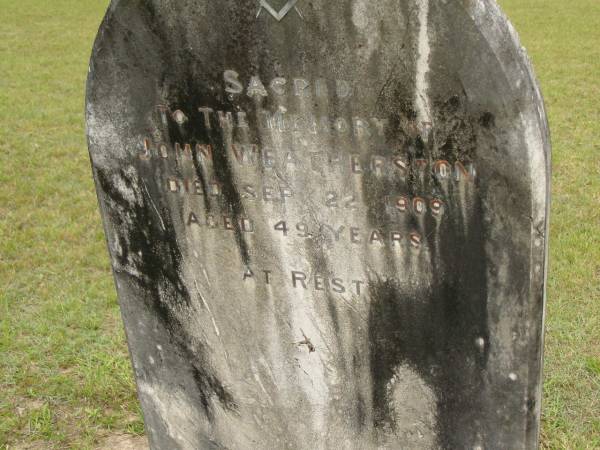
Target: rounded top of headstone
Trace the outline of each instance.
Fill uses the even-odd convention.
[[[99,33],[91,61],[88,93],[89,133],[92,140],[96,132],[95,126],[98,109],[117,116],[127,113],[128,122],[162,104],[167,107],[214,97],[224,106],[246,106],[259,100],[262,106],[277,105],[277,92],[315,94],[319,79],[325,80],[335,107],[358,113],[368,108],[399,116],[396,120],[412,120],[423,135],[424,145],[441,146],[445,137],[428,136],[427,128],[451,119],[458,110],[476,118],[481,129],[502,128],[502,120],[518,120],[532,128],[522,132],[538,138],[526,147],[537,146],[544,160],[547,126],[541,98],[528,60],[511,25],[493,0],[461,1],[388,0],[376,2],[360,0],[334,2],[294,0],[251,0],[231,2],[179,1],[113,1]],[[223,75],[228,70],[236,72],[243,89],[226,81]],[[454,146],[468,146],[472,136],[453,135]],[[269,95],[261,96],[260,86],[251,86],[255,76]],[[286,85],[278,85],[275,78],[286,80]],[[332,89],[339,80],[338,90]]]

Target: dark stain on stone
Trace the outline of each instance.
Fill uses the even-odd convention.
[[[467,440],[476,436],[479,431],[476,418],[477,411],[481,409],[484,377],[489,349],[487,345],[482,353],[475,343],[479,337],[489,343],[486,301],[486,265],[483,227],[478,219],[470,220],[468,240],[461,236],[457,222],[449,218],[444,230],[440,253],[430,269],[434,275],[432,285],[420,285],[416,290],[409,290],[393,280],[371,280],[369,287],[371,306],[369,317],[369,337],[371,348],[372,391],[374,406],[374,427],[395,429],[394,412],[391,408],[387,387],[397,367],[404,365],[413,368],[434,391],[438,400],[437,422],[440,448],[463,448]],[[454,432],[458,428],[465,430],[459,435]]]
[[[217,96],[210,90],[210,86],[221,86],[221,81],[213,77],[209,73],[194,65],[195,57],[186,44],[176,47],[167,39],[161,40],[163,47],[161,54],[168,55],[173,65],[167,65],[161,82],[169,100],[169,108],[172,112],[180,108],[188,117],[188,121],[182,125],[178,124],[169,116],[167,131],[170,143],[190,144],[193,150],[199,144],[211,144],[213,151],[214,174],[225,199],[225,208],[231,215],[236,240],[243,263],[250,266],[250,252],[241,229],[241,220],[244,215],[244,208],[233,176],[232,163],[226,147],[223,133],[216,124],[216,119],[212,117],[213,127],[208,131],[204,125],[204,117],[199,107],[209,107],[216,111],[235,111],[235,108],[220,90]],[[149,1],[147,5],[149,26],[158,37],[168,36],[165,30],[166,25],[161,23],[154,6]],[[212,210],[209,199],[207,181],[204,177],[197,153],[193,151],[193,162],[196,175],[202,186],[204,201],[208,211]],[[205,79],[198,79],[197,73],[204,73]],[[242,50],[241,54],[249,53]]]
[[[195,340],[185,332],[185,327],[174,312],[176,308],[189,306],[191,297],[181,277],[181,263],[183,259],[176,237],[175,226],[166,210],[162,208],[158,211],[165,229],[159,227],[155,216],[156,212],[150,204],[148,199],[141,193],[134,203],[125,198],[115,187],[115,183],[101,170],[95,170],[96,178],[104,194],[110,201],[105,203],[111,211],[116,226],[121,232],[119,240],[122,250],[119,260],[119,266],[135,268],[135,272],[125,270],[125,274],[129,275],[148,295],[144,297],[144,302],[154,313],[168,332],[171,341],[181,354],[181,360],[187,362],[192,373],[204,412],[209,420],[214,420],[211,398],[215,397],[226,410],[235,411],[237,407],[233,396],[223,385],[210,367],[207,350],[202,343]],[[121,170],[117,175],[128,188],[133,189],[135,183]]]
[[[447,98],[438,98],[433,101],[434,109],[434,124],[433,140],[435,144],[434,154],[432,156],[445,159],[451,163],[458,161],[465,163],[472,160],[477,149],[476,130],[479,124],[477,120],[472,117],[467,110],[467,94],[463,91],[459,91],[461,93],[452,95]]]
[[[406,219],[406,225],[422,234],[432,250],[440,247],[427,261],[433,282],[410,288],[392,279],[371,279],[369,286],[370,301],[369,332],[374,427],[383,430],[394,430],[397,426],[388,386],[398,367],[409,366],[435,391],[438,402],[437,409],[438,444],[440,448],[454,449],[472,445],[480,429],[477,414],[485,403],[483,397],[485,371],[489,349],[487,344],[483,351],[475,344],[480,337],[488,344],[486,261],[484,245],[486,239],[480,200],[468,205],[468,223],[463,223],[458,201],[450,187],[448,201],[457,207],[447,210],[437,235],[443,236],[438,245],[432,235],[436,225],[429,218],[421,225],[412,214]],[[477,118],[470,117],[464,107],[463,93],[452,95],[441,101],[434,101],[434,127],[430,141],[426,143],[421,135],[410,131],[409,126],[415,123],[416,115],[408,93],[400,87],[390,86],[391,91],[386,97],[391,103],[382,102],[381,106],[389,121],[401,128],[391,138],[400,143],[400,152],[408,155],[410,168],[403,191],[415,196],[442,194],[442,189],[432,171],[421,172],[415,163],[418,158],[429,162],[438,159],[466,163],[472,159],[476,146]],[[386,180],[365,174],[363,184],[367,205],[377,205],[379,196],[396,190]],[[368,215],[370,226],[385,229],[390,220],[380,213]],[[466,226],[469,230],[468,237],[463,234]]]
[[[450,112],[455,113],[457,112],[459,108],[461,103],[460,98],[458,95],[452,95],[446,102],[445,106],[446,106],[449,111]]]
[[[495,125],[495,116],[490,112],[486,112],[481,115],[479,122],[483,127],[488,129],[494,127]]]

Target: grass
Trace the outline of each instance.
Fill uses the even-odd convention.
[[[87,63],[93,39],[107,4],[107,0],[0,1],[4,21],[0,37],[0,448],[92,448],[110,433],[143,434],[143,430],[91,177],[84,134],[83,107]],[[502,0],[502,5],[516,26],[533,59],[546,99],[554,141],[553,205],[543,424],[543,444],[546,449],[600,449],[600,45],[600,3],[596,0]]]

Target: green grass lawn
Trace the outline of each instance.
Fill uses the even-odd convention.
[[[143,428],[107,256],[88,159],[83,121],[85,77],[92,43],[108,0],[0,0],[3,22],[0,32],[0,448],[93,448],[103,438],[114,433],[142,434]],[[502,0],[502,5],[516,26],[532,58],[546,98],[554,144],[553,205],[546,358],[543,438],[545,449],[600,449],[600,0]]]

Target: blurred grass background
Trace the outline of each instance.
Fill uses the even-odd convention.
[[[105,437],[115,433],[144,434],[102,231],[87,153],[83,118],[85,81],[92,44],[108,0],[0,0],[4,27],[0,28],[0,449],[94,449]],[[501,4],[511,18],[531,56],[546,99],[553,137],[554,151],[553,205],[543,424],[543,446],[547,449],[600,449],[600,0],[501,0]]]

